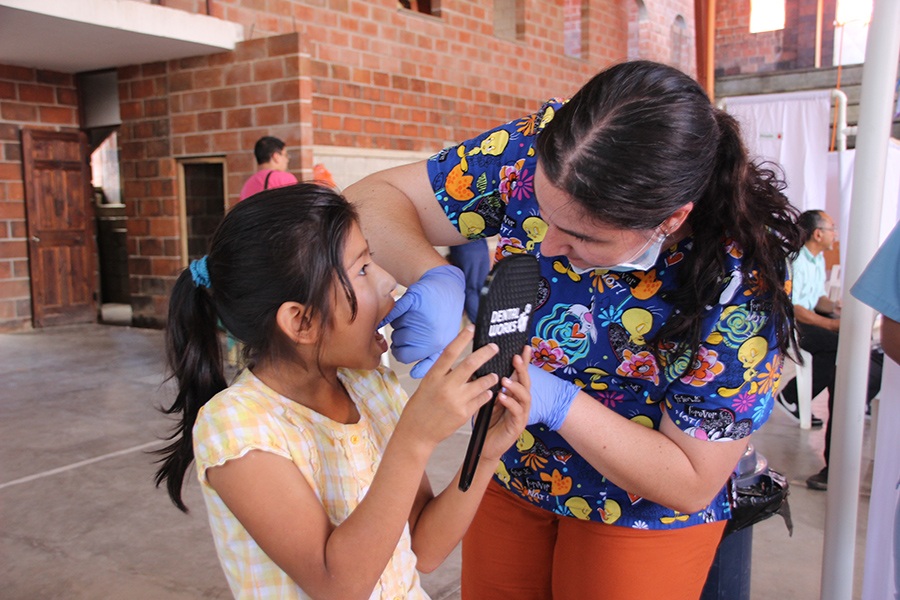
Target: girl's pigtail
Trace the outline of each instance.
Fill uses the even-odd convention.
[[[226,387],[222,353],[218,338],[218,319],[210,295],[208,275],[205,280],[196,267],[201,261],[195,261],[190,269],[186,269],[177,280],[171,293],[166,331],[166,347],[168,367],[178,386],[177,397],[169,408],[163,408],[164,413],[179,415],[180,419],[167,439],[172,440],[169,445],[155,452],[160,455],[161,466],[156,474],[155,480],[157,487],[165,482],[171,500],[183,513],[188,511],[182,500],[182,489],[186,473],[194,457],[192,443],[192,431],[199,409],[215,395]],[[202,273],[206,271],[205,260],[202,259]]]

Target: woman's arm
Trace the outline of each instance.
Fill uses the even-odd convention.
[[[386,319],[393,328],[391,352],[402,363],[417,362],[409,374],[420,379],[431,366],[436,356],[458,332],[465,302],[465,282],[463,272],[449,265],[432,245],[454,245],[466,241],[449,220],[439,205],[430,184],[426,162],[422,161],[373,174],[347,189],[344,194],[358,208],[363,231],[380,265],[408,288]]]
[[[822,328],[831,331],[838,332],[840,325],[840,319],[835,319],[820,315],[815,312],[796,304],[794,306],[794,313],[797,322]]]
[[[896,362],[900,363],[900,323],[886,316],[882,316],[882,329],[881,333],[882,345],[884,351],[887,356]]]
[[[704,509],[725,484],[748,444],[749,436],[735,441],[720,441],[712,442],[693,438],[679,429],[663,410],[659,431],[652,429],[618,415],[584,392],[578,392],[567,416],[558,431],[582,457],[616,485],[630,492],[683,513],[691,513]]]
[[[471,341],[473,332],[467,329],[450,344],[408,403],[386,448],[376,475],[365,497],[347,518],[337,526],[332,524],[316,494],[290,460],[274,454],[256,450],[206,471],[206,479],[264,552],[308,594],[318,598],[352,599],[369,597],[391,556],[408,521],[421,486],[429,457],[439,442],[457,430],[490,397],[489,388],[498,380],[494,374],[471,380],[474,371],[497,352],[496,345],[488,345],[471,354],[454,367],[454,362]]]
[[[435,250],[434,246],[458,245],[466,240],[443,213],[429,182],[426,160],[375,173],[346,188],[343,195],[355,205],[360,215],[362,229],[379,264],[394,276],[402,285],[409,286],[420,278],[430,268],[447,264],[446,260]]]

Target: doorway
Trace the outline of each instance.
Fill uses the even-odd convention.
[[[91,159],[92,183],[96,217],[101,309],[101,323],[116,325],[130,325],[132,313],[131,307],[127,241],[127,218],[125,205],[122,201],[120,183],[117,131],[103,132],[106,137],[98,136],[96,130],[88,133],[94,145],[97,139],[103,140],[92,150]]]
[[[182,259],[185,266],[192,260],[200,258],[207,253],[212,236],[224,216],[225,210],[225,157],[209,157],[200,159],[191,159],[179,161],[179,173],[182,234]]]
[[[33,327],[40,327],[91,322],[97,321],[94,213],[88,165],[87,139],[83,132],[60,132],[22,129],[22,144],[31,289]]]
[[[115,325],[132,325],[132,317],[127,242],[127,217],[121,187],[118,135],[121,119],[117,69],[79,73],[76,78],[82,126],[88,137],[90,155],[91,179],[96,220],[100,313],[101,323]]]

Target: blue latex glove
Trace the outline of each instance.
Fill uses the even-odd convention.
[[[552,430],[558,430],[565,420],[574,399],[580,390],[578,386],[566,380],[560,378],[530,363],[528,368],[531,385],[531,406],[528,421],[528,425],[539,423],[544,423]]]
[[[465,279],[461,270],[454,266],[444,265],[429,270],[416,282],[409,287],[379,326],[392,324],[391,345],[392,353],[397,360],[406,364],[418,361],[409,374],[414,378],[423,378],[443,350],[459,333],[465,297]]]

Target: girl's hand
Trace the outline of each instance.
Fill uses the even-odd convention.
[[[495,461],[515,443],[527,424],[531,405],[530,382],[528,367],[531,356],[531,346],[525,346],[521,354],[513,358],[514,373],[512,378],[502,378],[501,383],[502,387],[492,413],[492,424],[488,431],[482,453],[483,459]]]
[[[418,388],[409,400],[401,416],[398,430],[404,425],[412,427],[411,432],[422,442],[435,445],[455,432],[472,417],[475,412],[491,398],[490,388],[498,382],[498,376],[492,373],[473,380],[474,372],[499,351],[496,344],[487,344],[471,354],[454,367],[456,361],[472,340],[474,333],[474,326],[468,326],[448,345],[425,376]]]

